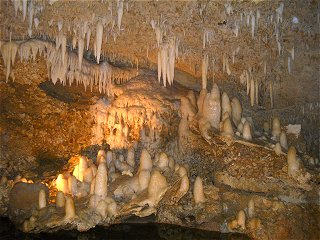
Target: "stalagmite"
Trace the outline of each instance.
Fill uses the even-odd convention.
[[[212,82],[214,85],[215,81],[215,59],[212,59]]]
[[[196,114],[196,110],[193,106],[190,101],[187,97],[181,97],[181,104],[180,109],[181,117],[184,118],[188,118],[189,121],[193,119],[193,118]]]
[[[240,122],[237,127],[237,131],[241,134],[243,133],[243,128],[244,126],[242,122]],[[223,120],[224,120],[224,119],[223,118]]]
[[[291,146],[288,151],[287,157],[288,169],[288,175],[292,177],[296,177],[297,172],[298,172],[300,167],[300,163],[296,156],[296,151],[295,147]]]
[[[105,163],[100,163],[98,167],[95,183],[95,189],[94,191],[95,195],[99,196],[104,197],[107,195],[107,187],[108,175],[106,165]]]
[[[254,200],[252,199],[250,199],[248,203],[248,214],[249,218],[253,218],[255,214],[255,207]]]
[[[107,204],[104,200],[100,200],[97,205],[95,209],[96,212],[100,214],[102,218],[105,218],[107,214]]]
[[[245,212],[242,210],[240,210],[237,215],[237,222],[239,227],[240,225],[241,229],[246,229],[245,225],[246,221],[246,219]]]
[[[68,181],[68,192],[65,192],[63,193],[67,193],[69,192],[70,194],[75,195],[76,195],[77,191],[77,180],[75,176],[71,175],[70,175],[67,181]]]
[[[243,130],[243,137],[244,139],[249,141],[252,140],[251,129],[250,123],[247,121],[244,123]]]
[[[46,198],[46,194],[44,189],[40,189],[39,194],[39,204],[38,202],[39,206],[39,209],[41,209],[45,207],[46,207],[47,202]]]
[[[275,117],[272,122],[272,136],[277,139],[279,138],[281,132],[281,128],[280,121],[278,117]]]
[[[96,31],[95,48],[95,55],[98,65],[100,61],[100,59],[101,51],[103,35],[103,24],[102,26],[101,22],[98,22],[96,27]]]
[[[234,136],[234,132],[232,126],[232,124],[230,118],[226,118],[223,122],[222,134],[223,136],[227,136],[232,138]]]
[[[94,175],[93,174],[92,168],[90,167],[91,168],[87,168],[84,173],[83,180],[83,182],[90,183],[91,183],[92,180]]]
[[[132,167],[135,167],[135,152],[133,147],[129,148],[127,152],[127,156],[126,160],[128,164]]]
[[[193,192],[193,196],[195,204],[197,205],[202,203],[206,201],[203,188],[203,183],[201,178],[199,176],[197,177],[196,178],[194,184]]]
[[[232,110],[232,120],[235,125],[238,126],[241,120],[242,114],[242,109],[240,101],[239,102],[238,98],[234,97],[231,102]]]
[[[139,185],[139,191],[143,191],[148,188],[150,180],[151,174],[150,175],[150,171],[147,170],[143,170],[138,173]]]
[[[281,146],[280,143],[276,143],[274,149],[274,150],[277,156],[278,155],[279,156],[282,152]]]
[[[64,207],[65,205],[65,196],[63,192],[59,191],[58,190],[56,197],[56,207],[61,208],[59,207]]]
[[[72,197],[68,196],[66,196],[65,209],[65,219],[69,220],[75,217],[76,216],[76,212],[74,202]]]
[[[160,152],[159,160],[157,164],[157,167],[161,170],[163,171],[167,169],[168,168],[169,160],[169,159],[166,153],[162,152],[161,154]]]
[[[288,146],[286,133],[283,131],[281,131],[280,138],[280,144],[283,149],[288,150]]]
[[[82,182],[84,177],[85,172],[88,167],[87,164],[87,158],[83,156],[82,155],[79,159],[78,169],[77,167],[78,172],[75,172],[75,175],[74,175],[78,180]]]
[[[228,96],[227,93],[223,92],[222,95],[222,117],[226,111],[229,115],[230,116],[232,116],[232,113],[231,104]]]
[[[202,137],[206,140],[212,139],[211,138],[209,134],[209,130],[211,127],[211,125],[209,121],[204,117],[200,118],[198,122],[199,126],[199,130]]]
[[[143,149],[141,153],[140,159],[140,163],[138,171],[139,172],[143,170],[151,171],[153,166],[153,163],[150,155],[146,149]]]
[[[181,179],[181,183],[178,191],[181,195],[185,195],[189,190],[190,186],[190,182],[187,174],[186,174],[184,175],[183,175]]]
[[[157,205],[159,201],[165,193],[167,189],[167,182],[166,177],[162,175],[159,171],[153,171],[151,175],[149,184],[148,189],[148,197],[150,201],[150,206],[155,206]]]
[[[69,192],[68,185],[68,180],[64,178],[63,174],[59,174],[57,179],[56,182],[56,189],[57,187],[58,191],[63,191],[61,192],[67,193]]]
[[[203,117],[207,119],[210,122],[211,126],[215,128],[215,129],[219,129],[220,120],[221,116],[221,109],[220,92],[218,87],[215,83],[212,87],[211,91],[212,92],[207,94],[204,100],[203,107]]]
[[[197,113],[200,118],[203,114],[203,109],[204,101],[208,93],[209,92],[205,89],[202,89],[200,92],[200,94],[197,100],[198,112],[199,113]]]

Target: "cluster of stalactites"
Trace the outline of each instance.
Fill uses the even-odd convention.
[[[166,87],[167,83],[172,86],[174,78],[175,61],[178,56],[178,53],[179,39],[174,36],[170,37],[169,36],[166,40],[164,37],[164,28],[161,24],[157,24],[154,20],[152,20],[151,25],[154,31],[155,31],[157,43],[158,51],[157,55],[158,67],[158,80],[160,83],[162,78],[163,85]]]
[[[42,56],[46,59],[49,77],[54,84],[59,81],[65,86],[68,82],[70,86],[75,80],[77,84],[83,84],[86,90],[89,86],[92,92],[93,86],[97,85],[100,93],[102,92],[110,96],[112,93],[113,83],[122,83],[126,82],[137,74],[136,70],[128,69],[122,69],[112,66],[108,62],[103,62],[99,64],[94,64],[79,56],[83,54],[83,50],[78,52],[79,54],[67,51],[67,38],[60,32],[56,39],[56,44],[44,41],[33,39],[26,41],[16,41],[0,42],[0,49],[4,62],[6,74],[6,80],[8,80],[10,75],[14,79],[12,68],[17,54],[19,51],[20,61],[36,60],[37,55]]]
[[[166,87],[168,81],[169,86],[173,84],[174,77],[175,59],[177,58],[178,54],[178,43],[175,37],[171,37],[168,42],[163,42],[160,46],[158,52],[158,81],[161,82],[162,77],[163,85]]]

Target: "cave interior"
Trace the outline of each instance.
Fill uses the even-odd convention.
[[[79,1],[57,0],[2,0],[0,7],[0,216],[10,219],[18,231],[31,234],[77,231],[85,233],[96,227],[106,228],[119,224],[144,222],[176,226],[226,234],[239,234],[237,239],[320,239],[320,175],[319,150],[320,120],[319,116],[320,88],[319,62],[320,4],[317,0],[268,1],[260,0],[203,0],[185,1],[83,0]],[[166,228],[161,228],[162,239],[179,239]]]

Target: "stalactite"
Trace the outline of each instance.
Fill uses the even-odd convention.
[[[230,70],[228,58],[226,56],[225,61],[225,66],[228,77],[231,73],[231,70]]]
[[[90,27],[88,27],[86,33],[86,50],[89,50],[90,41],[91,35],[91,31]]]
[[[259,86],[258,79],[256,79],[255,82],[255,104],[258,105],[259,97]]]
[[[23,16],[22,20],[25,21],[26,16],[27,12],[27,8],[28,0],[22,0],[22,10]]]
[[[11,73],[12,74],[11,70],[14,62],[17,51],[19,50],[20,59],[27,62],[30,58],[34,61],[38,54],[44,56],[46,60],[48,69],[49,77],[54,84],[59,80],[64,85],[66,85],[68,80],[70,86],[75,79],[78,85],[80,83],[84,85],[85,89],[90,86],[91,91],[94,85],[98,85],[99,91],[105,93],[109,96],[113,94],[112,91],[114,82],[119,83],[127,82],[131,78],[137,75],[137,72],[133,69],[118,68],[112,66],[106,62],[104,62],[99,65],[91,63],[85,59],[81,58],[82,66],[79,70],[79,61],[81,56],[77,56],[74,52],[68,52],[66,48],[66,37],[61,32],[56,38],[56,44],[34,39],[20,42],[1,42],[1,51],[6,69],[6,75],[8,79]],[[79,43],[80,48],[83,48],[83,43]]]
[[[212,62],[212,82],[214,85],[215,81],[215,60],[213,57]]]
[[[123,0],[118,0],[117,5],[118,3],[117,18],[117,22],[118,30],[120,31],[122,19],[123,13]]]
[[[10,74],[12,70],[12,66],[14,65],[15,59],[19,45],[18,43],[11,41],[7,42],[6,42],[1,45],[1,53],[3,58],[6,74],[6,81],[8,81]]]
[[[98,21],[96,28],[96,32],[95,49],[95,56],[98,64],[100,62],[100,58],[102,42],[103,32],[103,26],[100,21],[99,23]]]
[[[255,83],[253,77],[251,77],[250,84],[250,102],[251,106],[253,106],[255,101]]]
[[[66,63],[65,62],[66,51],[67,43],[66,37],[65,35],[61,35],[61,54],[62,64]]]
[[[14,0],[13,3],[14,4],[15,16],[16,18],[19,9],[21,6],[21,1],[19,0],[20,1]]]
[[[208,69],[209,59],[208,54],[204,54],[202,62],[202,89],[206,89],[207,87],[207,77]]]
[[[153,20],[151,20],[151,25],[154,31],[155,31],[157,43],[157,47],[159,48],[162,43],[163,33],[163,31],[160,26],[158,26],[156,22]]]
[[[287,59],[288,63],[287,61],[288,69],[288,73],[291,74],[291,58],[292,57],[288,56],[288,61]]]
[[[78,67],[80,71],[81,69],[83,56],[84,50],[84,42],[83,38],[79,37],[78,40],[78,57],[79,63]]]
[[[161,80],[162,66],[161,52],[162,51],[158,50],[157,56],[158,62],[158,66],[157,64],[158,68],[158,82],[160,83]]]
[[[252,15],[251,20],[251,32],[252,38],[254,38],[255,30],[255,17],[256,16]]]
[[[164,86],[166,87],[167,77],[168,54],[168,45],[166,44],[162,44],[160,48],[161,60],[161,64],[162,78]]]
[[[271,107],[272,109],[274,105],[273,92],[273,83],[274,82],[270,81],[269,85],[270,97],[270,101]]]

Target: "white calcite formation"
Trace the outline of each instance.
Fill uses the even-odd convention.
[[[76,166],[73,172],[73,174],[78,180],[82,182],[84,178],[85,173],[88,167],[87,162],[87,158],[85,156],[81,156],[80,158],[79,156],[79,164],[77,165]]]
[[[159,159],[157,163],[156,161],[156,165],[161,171],[165,171],[168,167],[169,163],[169,159],[166,153],[162,152],[161,152],[159,156]]]
[[[44,189],[40,189],[39,194],[39,204],[38,202],[39,206],[39,209],[41,209],[45,207],[46,207],[47,202],[46,198],[46,194]]]
[[[241,120],[242,114],[242,109],[240,101],[239,101],[237,97],[233,98],[231,102],[232,110],[232,120],[235,125],[238,126]]]
[[[283,131],[281,131],[280,136],[280,144],[283,149],[288,150],[288,146],[286,133]]]
[[[222,126],[222,135],[225,136],[232,138],[233,138],[234,134],[233,128],[232,125],[230,118],[227,118],[223,121]]]
[[[237,215],[237,220],[238,226],[242,229],[246,229],[246,216],[244,211],[242,210],[240,210]]]
[[[158,78],[159,84],[162,78],[163,85],[166,87],[167,83],[172,86],[174,78],[175,60],[178,56],[178,45],[179,41],[176,37],[172,37],[167,40],[169,41],[162,42],[162,38],[161,29],[153,23],[152,25],[156,33],[157,39],[159,45],[158,54]]]
[[[202,89],[200,92],[200,94],[197,100],[198,113],[196,114],[200,117],[202,117],[203,113],[203,108],[205,99],[208,93],[207,89]]]
[[[143,149],[141,153],[140,159],[140,163],[138,171],[139,172],[143,170],[150,171],[152,170],[153,164],[151,157],[151,156],[147,150],[145,149]]]
[[[75,176],[71,175],[68,178],[67,182],[68,184],[68,192],[63,192],[65,193],[69,193],[73,195],[76,195],[78,191],[77,182],[77,180]]]
[[[223,92],[222,95],[221,99],[222,113],[222,117],[226,112],[231,118],[232,114],[232,110],[230,100],[227,94],[228,93]]]
[[[68,183],[68,179],[63,176],[63,174],[59,174],[56,181],[56,189],[57,187],[58,191],[63,191],[61,192],[67,193],[69,192]]]
[[[58,190],[56,197],[56,201],[55,199],[56,203],[56,207],[59,208],[64,207],[65,205],[65,200],[66,202],[65,197],[65,196],[63,192],[59,191]]]
[[[94,194],[101,197],[106,197],[107,195],[107,191],[108,175],[106,165],[105,163],[100,163],[98,167],[97,174],[96,173],[95,183]]]
[[[274,150],[277,156],[278,155],[279,156],[282,152],[281,146],[280,143],[276,143],[274,147]]]
[[[196,109],[193,105],[189,99],[190,98],[185,97],[181,97],[181,104],[180,109],[181,117],[184,118],[188,118],[188,120],[192,120],[196,114]]]
[[[255,215],[255,204],[253,199],[250,199],[248,203],[248,214],[249,218],[253,218]]]
[[[161,174],[160,172],[155,170],[156,171],[153,171],[151,175],[149,184],[148,189],[148,198],[150,202],[149,203],[150,206],[155,206],[157,205],[159,201],[165,193],[167,189],[168,185],[167,182],[166,177]]]
[[[212,88],[210,93],[207,94],[204,100],[203,105],[203,113],[202,111],[203,118],[207,119],[211,126],[216,129],[219,129],[220,120],[221,116],[221,107],[220,92],[218,87],[215,83]]]
[[[195,204],[197,205],[205,202],[206,199],[204,194],[203,185],[202,179],[200,177],[196,177],[194,184],[193,191],[193,196]]]
[[[209,58],[207,54],[204,54],[202,62],[202,89],[207,89],[207,80],[208,70],[209,62]]]
[[[133,147],[130,147],[127,151],[127,156],[126,161],[130,166],[134,168],[135,166],[135,152]]]
[[[250,123],[248,122],[250,121],[245,121],[244,125],[243,126],[243,133],[242,135],[245,140],[250,140],[248,141],[252,140],[251,127]]]
[[[107,62],[102,62],[98,65],[80,57],[76,54],[68,51],[67,47],[66,36],[61,33],[59,33],[56,38],[56,43],[33,39],[25,41],[15,41],[1,42],[0,47],[1,53],[4,61],[6,72],[6,80],[10,76],[14,79],[12,68],[15,62],[17,53],[22,61],[35,60],[37,56],[43,56],[46,60],[48,69],[49,77],[55,85],[59,81],[64,85],[68,84],[71,85],[74,81],[78,84],[83,84],[86,90],[89,86],[92,92],[94,84],[98,87],[99,91],[104,93],[110,96],[113,95],[113,86],[114,82],[125,82],[137,74],[136,70],[118,68],[111,65]],[[97,49],[97,58],[100,62],[100,55],[98,56],[99,50]],[[79,59],[81,63],[81,70],[79,67]],[[96,40],[100,45],[100,38]]]
[[[300,168],[300,164],[299,160],[298,160],[296,155],[296,151],[295,147],[291,146],[288,151],[287,157],[288,171],[288,175],[292,177],[296,177],[298,172]]]
[[[74,218],[76,216],[76,212],[73,198],[69,196],[66,196],[65,209],[65,218],[66,220],[70,220]]]
[[[281,129],[280,121],[278,117],[275,117],[272,122],[272,137],[278,139],[280,137]]]

